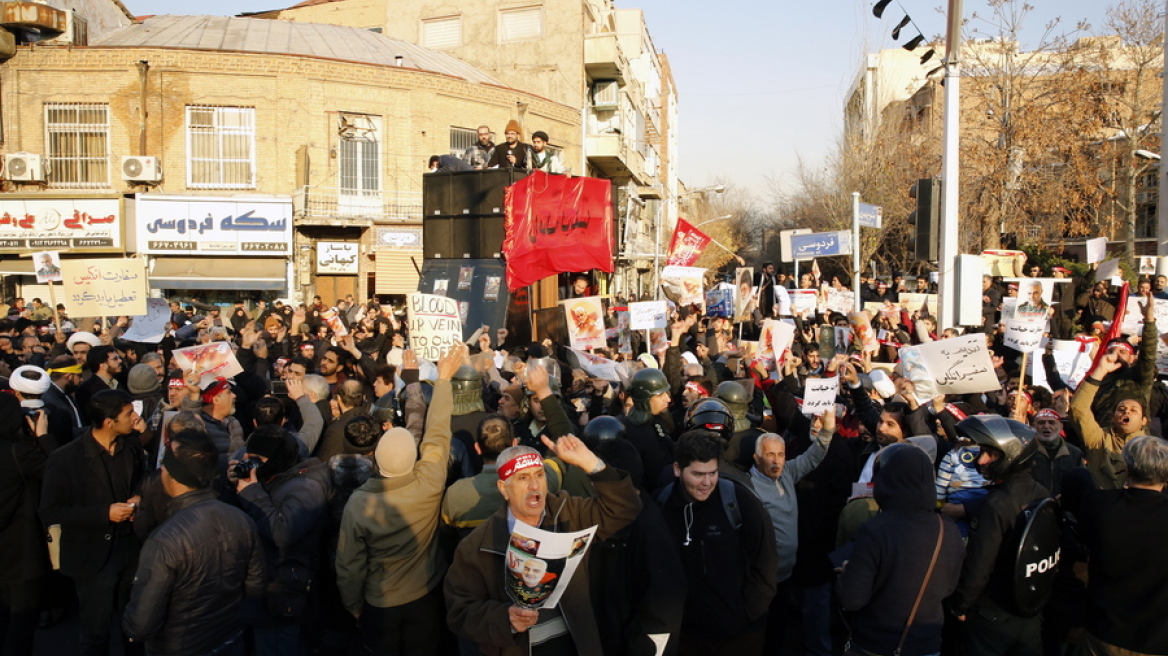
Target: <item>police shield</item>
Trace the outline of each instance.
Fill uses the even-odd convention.
[[[1040,612],[1047,600],[1057,573],[1060,556],[1059,524],[1055,499],[1038,500],[1024,509],[1020,519],[1026,523],[1020,537],[1015,565],[1014,582],[1015,603],[1019,612],[1024,616],[1031,616]]]

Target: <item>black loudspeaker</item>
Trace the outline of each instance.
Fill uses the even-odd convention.
[[[529,171],[508,169],[488,169],[481,170],[428,173],[423,176],[423,213],[425,217],[461,215],[486,215],[503,213],[504,188],[528,175]]]
[[[425,215],[423,222],[423,258],[428,259],[489,259],[499,257],[502,250],[502,243],[505,236],[505,220],[502,214],[479,215],[475,214],[458,214],[454,215]]]

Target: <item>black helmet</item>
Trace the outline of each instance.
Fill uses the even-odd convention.
[[[629,391],[634,400],[644,400],[661,393],[669,392],[670,386],[666,377],[661,370],[653,368],[647,368],[636,372],[632,377],[630,384]]]
[[[987,467],[984,475],[992,481],[1001,481],[1011,474],[1027,469],[1038,448],[1035,430],[1021,422],[996,415],[974,415],[959,422],[956,426],[958,434],[973,441],[980,446],[994,449],[1002,453],[1002,457]]]
[[[729,440],[734,432],[734,418],[726,404],[722,400],[715,398],[707,398],[698,401],[691,406],[686,414],[684,430],[701,429],[709,430],[719,434],[725,440]]]
[[[593,451],[597,451],[602,443],[618,439],[623,439],[626,433],[624,425],[617,419],[611,416],[601,416],[590,420],[583,430],[582,438],[586,446]]]

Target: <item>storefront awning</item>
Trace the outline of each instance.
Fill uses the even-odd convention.
[[[218,290],[285,290],[287,286],[287,272],[285,260],[277,258],[213,258],[191,257],[156,257],[150,275],[150,285],[155,288],[165,289]]]
[[[17,259],[0,261],[0,275],[25,275],[30,276],[34,275],[33,262],[32,258]]]

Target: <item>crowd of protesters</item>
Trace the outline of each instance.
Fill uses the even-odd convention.
[[[1020,354],[1005,347],[999,318],[1010,284],[986,277],[982,326],[939,326],[926,307],[911,310],[898,300],[911,287],[902,279],[864,281],[863,300],[883,304],[871,319],[880,336],[876,350],[849,336],[849,317],[824,303],[833,285],[806,276],[797,287],[820,290],[816,309],[793,311],[782,275],[765,266],[748,287],[741,317],[703,317],[700,308],[671,306],[664,343],[619,334],[619,302],[610,303],[608,344],[585,358],[562,342],[511,343],[506,330],[481,327],[434,363],[416,358],[403,315],[377,302],[223,307],[177,301],[160,344],[125,341],[129,318],[57,326],[18,302],[0,323],[0,439],[0,638],[4,654],[36,654],[36,627],[77,612],[79,653],[151,655],[440,654],[638,655],[643,654],[1168,654],[1168,571],[1158,553],[1168,534],[1168,444],[1159,437],[1168,403],[1155,363],[1160,341],[1154,310],[1168,280],[1152,280],[1130,294],[1090,275],[1072,278],[1049,308],[1050,336],[1077,340],[1093,362],[1077,386],[1064,379],[1051,353],[1036,354],[1041,381],[1020,367]],[[509,537],[518,522],[558,533],[597,527],[595,541],[554,607],[533,608],[509,598],[504,581]],[[897,365],[900,347],[982,332],[1001,389],[924,399]],[[228,378],[201,378],[176,366],[174,349],[218,342],[229,344],[242,371]],[[1056,547],[1041,569],[1054,575],[1027,589],[1016,581],[1020,543],[1044,529]],[[839,378],[835,409],[803,414],[804,385],[816,378]],[[767,357],[756,341],[768,319],[796,324],[790,348]],[[1111,326],[1125,304],[1139,306],[1141,333],[1117,336]]]

